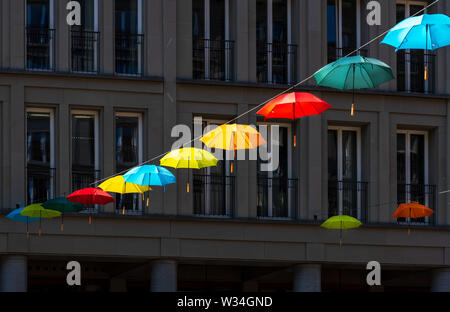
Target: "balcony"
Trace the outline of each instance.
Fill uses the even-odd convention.
[[[27,55],[26,64],[26,68],[30,70],[34,70],[49,71],[54,70],[54,46],[55,30],[46,28],[38,27],[26,27],[26,51]]]
[[[195,215],[218,216],[233,216],[235,205],[235,176],[213,175],[205,175],[195,174],[193,177],[193,212]]]
[[[85,188],[92,187],[96,187],[92,184],[96,181],[99,180],[100,175],[100,171],[98,170],[89,170],[91,171],[83,170],[73,170],[72,173],[72,191],[74,191]]]
[[[27,204],[40,203],[44,202],[54,197],[55,183],[55,169],[46,167],[34,166],[29,166],[27,169]]]
[[[143,40],[144,36],[141,34],[137,34],[115,33],[115,70],[116,74],[123,75],[142,75],[143,61]]]
[[[71,32],[71,69],[73,72],[88,73],[94,73],[98,72],[99,56],[98,50],[99,38],[99,33],[92,31],[87,31],[80,29],[72,29]]]
[[[435,54],[429,53],[426,54],[422,51],[412,50],[408,52],[403,50],[397,51],[397,91],[425,93],[434,93],[435,89],[435,83],[434,74],[436,66],[435,63]],[[425,66],[427,66],[427,78],[425,81]]]
[[[257,176],[257,217],[276,218],[295,218],[296,214],[296,209],[298,202],[297,190],[298,180],[296,179],[291,179],[276,177],[271,178],[262,176]]]
[[[432,216],[424,218],[417,219],[411,220],[415,224],[432,225],[436,224],[436,217],[437,213],[436,208],[437,208],[436,203],[437,198],[435,185],[421,184],[397,184],[397,203],[417,202],[426,206],[430,208],[435,212]],[[400,223],[407,221],[400,217],[397,221]]]
[[[196,79],[212,80],[227,81],[231,81],[233,76],[234,45],[234,41],[226,40],[221,40],[199,39],[193,39],[193,78]]]
[[[262,83],[285,84],[293,84],[296,80],[297,45],[277,42],[270,43],[258,42],[257,45],[257,80]]]
[[[368,213],[368,182],[352,181],[342,181],[330,180],[328,183],[328,217],[336,215],[348,215],[358,219],[364,223],[369,222]]]

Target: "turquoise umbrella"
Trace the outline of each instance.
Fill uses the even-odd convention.
[[[25,216],[21,214],[22,210],[26,207],[22,207],[14,210],[5,217],[8,218],[12,220],[21,222],[26,223],[26,227],[27,237],[29,237],[28,224],[35,221],[41,220],[41,218],[36,218]]]
[[[325,86],[342,90],[350,90],[369,88],[375,88],[381,84],[390,80],[395,79],[390,66],[379,60],[373,58],[369,58],[361,56],[353,56],[351,57],[344,57],[323,67],[314,74],[317,84],[321,86]],[[352,117],[354,113],[354,92],[351,113]]]
[[[163,167],[152,165],[145,165],[133,168],[123,175],[125,182],[137,184],[143,186],[164,186],[167,184],[176,183],[176,179],[174,175],[170,171]]]

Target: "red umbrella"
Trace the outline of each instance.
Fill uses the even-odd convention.
[[[294,120],[305,116],[314,115],[319,115],[326,110],[333,107],[326,102],[310,93],[302,92],[293,92],[291,93],[283,94],[272,100],[263,106],[256,114],[264,116],[267,119],[289,119]],[[296,137],[294,134],[294,148],[296,145]]]
[[[97,205],[95,204],[104,205],[115,202],[114,201],[113,197],[108,193],[100,189],[94,188],[84,188],[73,193],[66,198],[71,202],[79,203],[87,205]]]

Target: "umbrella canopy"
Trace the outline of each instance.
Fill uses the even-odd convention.
[[[62,212],[43,208],[42,204],[32,204],[22,209],[21,214],[23,216],[35,218],[53,218],[61,216],[61,213]]]
[[[141,194],[147,191],[149,191],[152,189],[148,186],[142,186],[137,184],[125,182],[124,176],[119,175],[105,181],[97,187],[107,192],[117,193],[122,194],[139,193]]]
[[[163,157],[160,161],[160,166],[166,166],[176,168],[186,168],[199,169],[212,166],[216,166],[218,161],[211,153],[205,150],[191,147],[192,148],[183,148],[171,151]]]
[[[411,202],[409,203],[403,203],[399,205],[392,217],[395,218],[420,218],[430,216],[435,212],[433,210],[425,206],[415,202]]]
[[[386,44],[395,47],[397,51],[401,49],[415,49],[434,50],[446,46],[450,44],[450,18],[443,14],[422,14],[424,15],[410,17],[400,22],[392,28],[381,42],[382,44]]]
[[[302,92],[294,92],[281,95],[265,104],[256,114],[264,116],[267,119],[289,119],[293,120],[302,117],[312,115],[319,115],[326,110],[333,107],[326,102],[310,93]]]
[[[225,150],[252,149],[266,143],[265,139],[262,136],[257,130],[252,127],[248,125],[236,124],[226,124],[217,127],[206,134],[200,139],[204,144],[210,148],[217,148]]]
[[[176,179],[174,175],[170,171],[163,167],[152,165],[144,165],[139,167],[136,167],[128,171],[124,176],[125,182],[137,184],[143,186],[164,186],[172,183],[176,183]]]
[[[62,212],[78,212],[85,209],[83,205],[79,203],[73,203],[69,201],[66,197],[61,197],[49,200],[42,204],[43,208]]]
[[[373,58],[368,58],[360,56],[354,56],[350,57],[344,57],[323,67],[314,74],[317,84],[321,86],[325,86],[341,90],[369,88],[374,88],[385,82],[394,79],[394,76],[390,67],[383,62]]]
[[[84,188],[73,193],[66,198],[73,203],[78,203],[86,205],[104,205],[115,202],[111,195],[101,189],[93,188]]]
[[[8,218],[12,220],[27,223],[29,223],[40,220],[42,218],[38,218],[28,217],[21,214],[21,213],[25,207],[21,207],[23,208],[16,209],[7,215],[6,218]]]
[[[357,228],[361,226],[363,224],[358,220],[350,216],[344,215],[338,215],[331,217],[321,224],[321,228],[322,227],[329,229],[344,230],[348,229]]]

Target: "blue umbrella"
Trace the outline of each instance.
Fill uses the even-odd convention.
[[[450,18],[443,14],[425,14],[408,18],[395,25],[387,34],[381,43],[384,44],[390,45],[396,48],[396,51],[403,49],[415,49],[434,50],[446,46],[450,44]]]
[[[164,186],[172,183],[176,183],[176,179],[174,175],[170,171],[163,167],[152,165],[145,165],[138,167],[136,167],[130,170],[123,176],[125,181],[125,182],[132,183],[145,186]]]
[[[16,209],[7,215],[6,217],[12,220],[27,223],[29,223],[40,220],[42,218],[37,218],[29,217],[21,215],[21,211],[26,207],[24,207]]]

